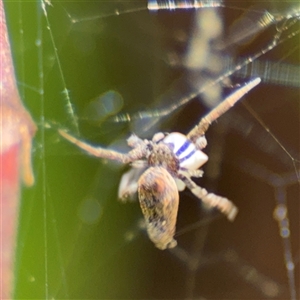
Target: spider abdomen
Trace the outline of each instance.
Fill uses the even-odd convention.
[[[143,213],[147,228],[147,232],[150,239],[155,245],[158,248],[162,250],[168,248],[173,248],[178,244],[174,239],[179,201],[179,196],[176,184],[173,178],[167,170],[162,167],[157,166],[155,167],[151,167],[142,174],[138,182],[138,188],[139,200],[142,212]]]

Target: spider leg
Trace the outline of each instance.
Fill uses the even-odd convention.
[[[217,119],[231,108],[238,101],[247,93],[257,85],[260,83],[261,79],[259,78],[255,78],[245,85],[235,91],[226,98],[216,107],[213,110],[200,120],[199,124],[197,125],[188,133],[187,138],[197,144],[196,142],[199,137],[203,136],[208,129],[211,123]]]
[[[138,181],[141,175],[145,170],[145,168],[138,168],[140,169],[131,168],[131,169],[122,175],[119,186],[118,193],[118,197],[121,202],[124,202],[136,200],[134,196],[137,192],[138,188]]]
[[[234,220],[238,212],[238,208],[228,199],[224,197],[219,196],[212,193],[208,193],[206,189],[200,187],[188,177],[182,176],[180,174],[180,178],[197,198],[201,199],[203,203],[207,205],[209,207],[215,207],[219,210],[224,214],[225,214],[230,221]]]
[[[132,134],[131,135],[127,140],[128,147],[129,145],[131,148],[135,148],[143,144],[145,142],[137,136],[138,135]]]
[[[193,177],[198,178],[203,177],[204,171],[200,169],[196,170],[182,170],[190,176],[187,177]]]
[[[137,169],[146,168],[148,166],[148,162],[145,160],[135,160],[137,161],[134,161],[131,163],[131,167]]]
[[[145,143],[141,144],[136,148],[135,148],[126,154],[121,153],[113,150],[110,150],[99,147],[92,146],[87,143],[81,141],[62,130],[58,130],[59,134],[69,141],[93,156],[104,158],[111,160],[119,161],[120,162],[126,164],[136,160],[138,160],[142,158],[147,154],[147,150],[145,146]]]

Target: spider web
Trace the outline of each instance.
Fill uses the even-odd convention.
[[[23,192],[16,264],[16,278],[15,297],[19,299],[182,299],[296,299],[299,294],[299,99],[299,5],[295,2],[288,2],[282,5],[276,2],[247,3],[211,2],[220,8],[211,9],[215,23],[201,30],[195,25],[207,9],[174,10],[164,9],[149,13],[145,2],[61,1],[43,2],[5,1],[20,93],[39,127],[34,147],[36,186]],[[207,134],[209,161],[204,168],[204,177],[196,182],[208,190],[231,199],[240,209],[236,222],[230,223],[216,212],[206,211],[188,191],[181,193],[177,229],[178,247],[170,251],[158,251],[145,235],[141,221],[142,216],[137,202],[122,204],[117,201],[118,184],[122,174],[127,168],[114,163],[96,159],[88,156],[60,138],[55,129],[64,128],[92,143],[127,151],[126,139],[132,131],[144,138],[151,138],[153,133],[159,131],[187,133],[205,113],[230,91],[230,86],[241,84],[255,76],[260,76],[263,82],[241,102],[212,125]],[[210,52],[218,63],[210,68],[197,65],[197,50],[193,47],[203,35],[208,36],[206,44],[216,44],[213,52],[210,47],[201,51],[203,56]],[[267,10],[277,19],[268,26],[258,25],[258,19]],[[255,27],[249,36],[241,38],[241,28],[249,28],[249,22]],[[222,26],[217,38],[211,37],[216,26]]]

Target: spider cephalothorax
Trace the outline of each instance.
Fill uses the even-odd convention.
[[[160,166],[166,169],[170,173],[175,176],[177,174],[179,167],[179,161],[178,159],[172,150],[167,144],[162,141],[159,142],[152,145],[152,150],[150,154],[147,159],[148,161],[148,165],[151,166]]]
[[[168,134],[158,133],[153,136],[152,140],[143,140],[132,134],[127,141],[132,150],[125,154],[99,147],[94,147],[75,138],[62,130],[58,130],[62,136],[94,156],[122,162],[131,165],[132,169],[123,175],[119,188],[119,198],[126,199],[137,192],[147,228],[148,235],[157,248],[162,249],[175,247],[177,243],[174,238],[179,200],[179,192],[187,188],[208,207],[215,207],[225,214],[230,221],[234,220],[238,210],[236,206],[228,199],[208,192],[193,181],[191,177],[201,177],[204,172],[198,169],[207,161],[208,157],[201,150],[206,146],[207,142],[204,135],[210,124],[229,109],[245,94],[259,83],[260,79],[256,78],[230,95],[199,122],[186,136],[180,133],[175,132]]]

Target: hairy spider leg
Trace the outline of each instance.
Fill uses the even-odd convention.
[[[261,82],[261,78],[255,78],[231,94],[226,98],[216,107],[204,117],[200,121],[192,130],[188,133],[187,138],[192,141],[197,145],[196,141],[199,137],[203,136],[208,129],[212,122],[216,120],[226,112],[233,106],[247,93]]]
[[[216,195],[213,193],[208,193],[206,189],[200,187],[188,177],[180,175],[179,177],[186,185],[197,198],[201,199],[203,203],[209,207],[215,207],[220,211],[227,216],[228,220],[233,221],[234,221],[235,218],[238,212],[238,208],[228,199],[227,198]]]
[[[126,154],[121,153],[113,150],[110,150],[99,147],[92,146],[87,143],[81,141],[62,130],[58,130],[59,134],[69,141],[93,156],[107,159],[121,162],[121,163],[125,164],[141,159],[146,156],[147,152],[147,150],[144,143],[139,145],[137,147]]]
[[[191,177],[199,178],[203,177],[204,171],[200,169],[194,170],[190,170],[182,168],[180,168],[180,172],[181,171],[188,173],[188,176]]]

